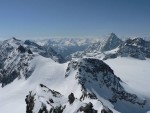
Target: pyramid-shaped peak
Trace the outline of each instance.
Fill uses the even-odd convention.
[[[111,38],[115,39],[113,38],[118,39],[119,39],[115,33],[111,33],[109,37],[109,39],[113,39]]]
[[[111,36],[115,35],[116,37],[116,34],[112,32],[113,33],[110,33]]]
[[[122,42],[122,40],[117,37],[115,33],[111,33],[109,37],[108,38],[108,39],[105,44],[103,48],[102,47],[102,51],[106,51],[114,49],[119,46]]]

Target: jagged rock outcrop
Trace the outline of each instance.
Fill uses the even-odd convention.
[[[62,95],[58,92],[50,89],[45,86],[46,85],[41,84],[34,90],[29,92],[29,94],[27,95],[25,100],[26,104],[26,113],[59,113],[69,113],[67,112],[74,113],[82,113],[80,112],[89,113],[96,113],[105,111],[107,113],[113,113],[110,109],[102,105],[98,106],[101,108],[101,107],[104,109],[94,109],[95,106],[91,102],[87,102],[87,103],[78,99],[74,97],[74,101],[70,104],[65,96]],[[73,96],[75,94],[71,93],[68,97],[71,95]],[[99,100],[94,100],[97,101]]]
[[[29,95],[27,95],[25,100],[26,104],[26,113],[33,113],[34,103],[35,105],[34,100],[35,102],[34,96],[36,95],[31,95],[31,92],[29,92]]]
[[[93,109],[93,104],[90,102],[84,106],[81,106],[79,109],[79,111],[86,113],[98,113],[96,112],[98,111]]]
[[[42,112],[47,113],[62,113],[59,111],[63,110],[61,108],[61,99],[63,99],[63,96],[58,92],[50,89],[45,86],[46,85],[40,84],[35,91],[28,92],[30,93],[27,95],[25,100],[26,104],[26,113],[44,113]],[[38,110],[35,110],[34,107],[37,107],[38,105]]]
[[[69,99],[71,94],[71,99],[72,97],[74,98],[70,106],[70,103],[66,97],[62,95],[58,92],[50,89],[45,86],[46,85],[40,84],[36,89],[30,92],[29,93],[26,97],[25,101],[26,103],[26,113],[58,113],[69,113],[67,112],[74,113],[78,113],[82,112],[87,113],[97,113],[98,110],[96,110],[93,108],[93,104],[91,102],[89,103],[85,103],[77,99],[73,96],[75,94],[71,93],[69,96],[68,95]]]
[[[75,98],[73,93],[72,93],[68,96],[68,100],[71,105],[74,101],[75,99]]]
[[[87,58],[82,58],[84,59],[76,60],[72,60],[68,65],[68,67],[66,71],[66,76],[64,77],[68,77],[72,71],[76,71],[75,79],[77,79],[79,84],[82,86],[82,90],[83,94],[80,99],[80,100],[84,100],[86,98],[90,98],[95,99],[97,98],[97,94],[113,103],[117,103],[117,101],[119,101],[123,100],[129,102],[133,104],[141,105],[145,105],[146,103],[146,101],[138,98],[135,94],[128,93],[121,84],[122,82],[120,78],[116,76],[111,68],[106,64],[102,61],[97,59]],[[93,91],[94,89],[94,93]]]

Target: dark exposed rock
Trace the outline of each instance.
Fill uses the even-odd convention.
[[[25,53],[26,51],[26,50],[21,44],[18,48],[18,51],[21,53]]]
[[[51,103],[54,103],[53,99],[49,99],[50,104]]]
[[[33,54],[31,50],[29,49],[28,48],[28,53],[31,54]]]
[[[38,113],[48,113],[48,111],[45,105],[42,103],[42,105]]]
[[[66,108],[61,106],[56,106],[55,108],[51,108],[49,112],[50,113],[63,113],[63,110]]]
[[[68,96],[68,100],[71,105],[74,101],[75,99],[75,98],[73,93],[72,93]]]
[[[58,92],[50,89],[44,85],[42,84],[40,84],[41,89],[42,88],[46,88],[50,93],[51,91],[51,94],[55,97],[61,97],[62,95]]]
[[[108,108],[107,109],[103,109],[102,108],[101,113],[114,113]]]
[[[82,111],[86,113],[97,113],[97,110],[93,109],[93,105],[90,101],[89,103],[84,106],[86,107],[82,106],[78,109],[80,110],[79,111],[83,112]]]
[[[29,92],[29,95],[27,95],[25,100],[26,104],[26,113],[33,113],[34,103],[35,105],[34,100],[35,102],[34,97],[36,95],[31,95],[32,92]]]
[[[81,97],[80,96],[80,101],[84,100],[85,98],[96,99],[97,99],[96,95],[93,93],[86,93],[88,92],[84,91]],[[85,91],[86,89],[84,88]],[[82,87],[84,87],[83,85]]]

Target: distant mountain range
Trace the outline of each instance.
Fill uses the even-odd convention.
[[[150,41],[147,41],[141,38],[130,39],[130,38],[123,41],[117,37],[114,33],[111,33],[111,34],[108,39],[104,40],[105,41],[100,41],[93,44],[83,51],[77,52],[72,54],[73,59],[74,58],[89,57],[95,57],[101,59],[106,59],[120,57],[132,57],[143,60],[147,58],[150,58]]]

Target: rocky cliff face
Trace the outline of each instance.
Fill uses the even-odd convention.
[[[2,83],[2,87],[10,83],[17,78],[19,78],[17,79],[23,78],[27,79],[32,73],[34,70],[34,68],[31,69],[29,66],[32,59],[38,55],[43,55],[41,56],[51,58],[57,62],[64,62],[64,59],[52,49],[50,48],[46,48],[42,47],[37,44],[33,42],[28,41],[22,42],[22,41],[15,38],[11,38],[11,39],[3,41],[0,45],[0,83]]]

